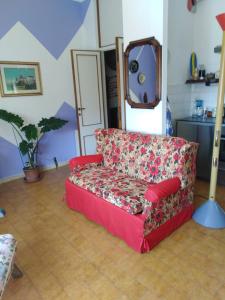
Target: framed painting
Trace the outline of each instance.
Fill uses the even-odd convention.
[[[42,87],[41,80],[40,67],[39,63],[35,62],[16,62],[0,61],[0,85],[1,93],[2,97],[13,96],[20,96],[41,95],[42,93]]]

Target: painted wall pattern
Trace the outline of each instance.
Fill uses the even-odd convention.
[[[43,137],[40,141],[39,148],[38,162],[41,167],[50,166],[54,164],[53,158],[56,157],[58,162],[63,162],[67,161],[72,157],[76,156],[76,150],[75,131],[77,127],[74,108],[69,105],[68,103],[64,102],[63,104],[55,115],[55,116],[69,121],[64,127],[58,130],[47,133]],[[11,143],[2,137],[0,137],[0,179],[16,175],[22,172],[23,165],[19,153],[17,146]],[[22,157],[22,161],[26,162],[26,158]]]
[[[0,38],[2,38],[16,23],[20,21],[44,46],[56,59],[60,56],[80,27],[84,20],[90,1],[91,0],[86,0],[82,2],[78,2],[70,0],[0,0]]]
[[[19,154],[17,146],[9,142],[5,139],[2,137],[0,137],[0,180],[4,178],[10,177],[21,173],[22,171],[23,166]]]
[[[69,44],[74,38],[83,24],[86,15],[91,2],[91,0],[75,1],[77,0],[0,0],[0,40],[7,35],[10,29],[14,27],[20,21],[25,27],[45,48],[53,57],[56,64]],[[77,126],[75,108],[73,107],[74,99],[63,99],[64,90],[62,86],[62,91],[56,103],[61,103],[56,111],[55,116],[65,119],[69,121],[64,127],[56,131],[47,133],[40,141],[39,154],[38,160],[40,165],[45,167],[54,166],[53,158],[56,157],[59,163],[68,161],[71,157],[76,156],[76,146],[75,133]],[[15,143],[8,141],[6,136],[0,136],[0,181],[5,178],[22,174],[22,164],[18,149]],[[66,88],[72,88],[72,83],[71,68],[65,76],[71,80],[71,84],[67,84]],[[8,109],[6,104],[9,99],[4,99],[4,104],[1,108],[1,97],[0,100],[0,108]],[[69,48],[66,53],[67,57],[67,64],[70,59]],[[7,57],[0,56],[0,60],[8,60]],[[57,108],[58,104],[53,103],[53,107]],[[19,60],[17,56],[15,50],[15,60]],[[34,97],[30,97],[29,101],[34,101]],[[31,113],[29,122],[33,122]],[[19,98],[11,100],[19,102]],[[18,47],[23,47],[22,43]],[[50,96],[49,101],[53,101]],[[27,102],[23,102],[25,106]],[[60,98],[63,101],[59,102]]]
[[[58,161],[64,162],[68,160],[72,157],[77,156],[75,151],[76,147],[75,140],[75,130],[77,129],[76,114],[74,108],[67,103],[65,101],[58,111],[55,116],[69,121],[64,127],[56,131],[49,132],[44,135],[40,142],[40,149],[38,159],[40,166],[48,165],[53,163],[53,158],[56,157]]]

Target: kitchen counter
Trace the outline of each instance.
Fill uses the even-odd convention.
[[[189,122],[194,124],[198,124],[201,123],[202,125],[206,125],[211,126],[215,125],[215,122],[216,118],[204,118],[203,120],[203,117],[186,117],[184,118],[176,119],[176,121],[180,121]],[[225,123],[223,118],[223,121],[222,126],[225,127]]]

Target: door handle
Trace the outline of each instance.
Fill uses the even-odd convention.
[[[82,116],[82,110],[84,110],[86,109],[82,107],[78,107],[78,116]]]

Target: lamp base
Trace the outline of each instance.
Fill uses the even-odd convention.
[[[209,199],[195,211],[192,217],[196,223],[197,223],[203,226],[214,229],[220,229],[225,228],[225,212],[221,206],[215,201]]]
[[[0,208],[0,218],[1,218],[5,217],[6,213],[4,209]]]

